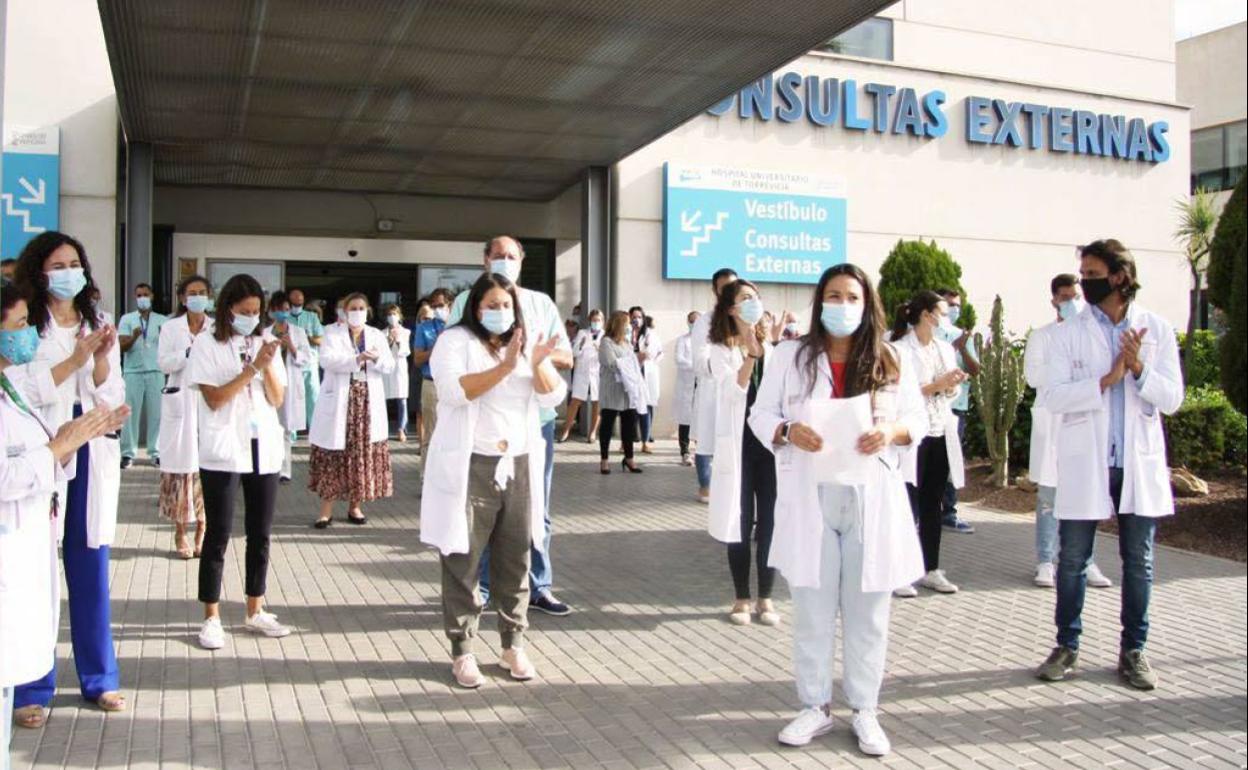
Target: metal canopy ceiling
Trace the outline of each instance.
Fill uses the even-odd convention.
[[[481,2],[393,0],[98,0],[127,140],[153,143],[157,184],[313,189],[549,200],[578,180],[585,166],[610,164],[675,127],[742,85],[786,63],[893,1],[889,0],[488,0]]]

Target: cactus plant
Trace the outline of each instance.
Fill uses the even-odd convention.
[[[979,354],[982,370],[972,382],[972,395],[978,405],[978,413],[982,421],[992,469],[992,484],[1000,489],[1009,485],[1009,435],[1017,414],[1017,408],[1024,392],[1024,376],[1022,356],[1019,348],[1006,334],[1003,321],[1003,304],[999,294],[994,300],[990,325],[990,336],[986,342],[980,333],[974,334],[974,345]]]

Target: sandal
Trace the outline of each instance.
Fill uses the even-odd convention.
[[[13,710],[14,723],[20,727],[27,729],[38,729],[43,727],[46,722],[46,715],[44,707],[37,705],[30,705]]]
[[[96,703],[101,710],[108,712],[116,712],[126,710],[126,705],[125,696],[119,692],[111,691],[102,694],[96,699]]]
[[[175,552],[178,557],[184,560],[190,560],[193,556],[193,552],[187,537],[185,530],[179,533],[175,531]]]
[[[196,528],[194,543],[193,557],[198,558],[202,555],[203,545],[206,532],[206,526],[204,522],[198,522]]]

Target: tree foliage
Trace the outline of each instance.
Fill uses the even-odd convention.
[[[956,290],[962,295],[962,311],[957,325],[964,329],[973,329],[977,321],[975,309],[966,299],[966,293],[961,281],[962,269],[949,253],[933,242],[925,242],[920,239],[915,241],[899,240],[885,260],[880,270],[879,295],[890,324],[894,321],[896,309],[920,290],[934,290],[945,288]]]
[[[1243,174],[1238,181],[1219,218],[1211,245],[1208,272],[1208,294],[1210,302],[1216,307],[1228,313],[1231,308],[1231,298],[1235,284],[1235,268],[1236,256],[1248,233],[1248,180],[1248,174]]]

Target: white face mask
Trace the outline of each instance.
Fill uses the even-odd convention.
[[[433,317],[444,322],[448,321],[450,312],[449,308],[445,306],[432,308]]]
[[[518,280],[521,270],[521,264],[520,260],[505,259],[492,259],[490,262],[490,268],[492,273],[504,276],[514,284],[518,284]]]
[[[367,310],[350,310],[346,312],[346,318],[348,325],[352,328],[358,329],[364,325],[367,319]]]

